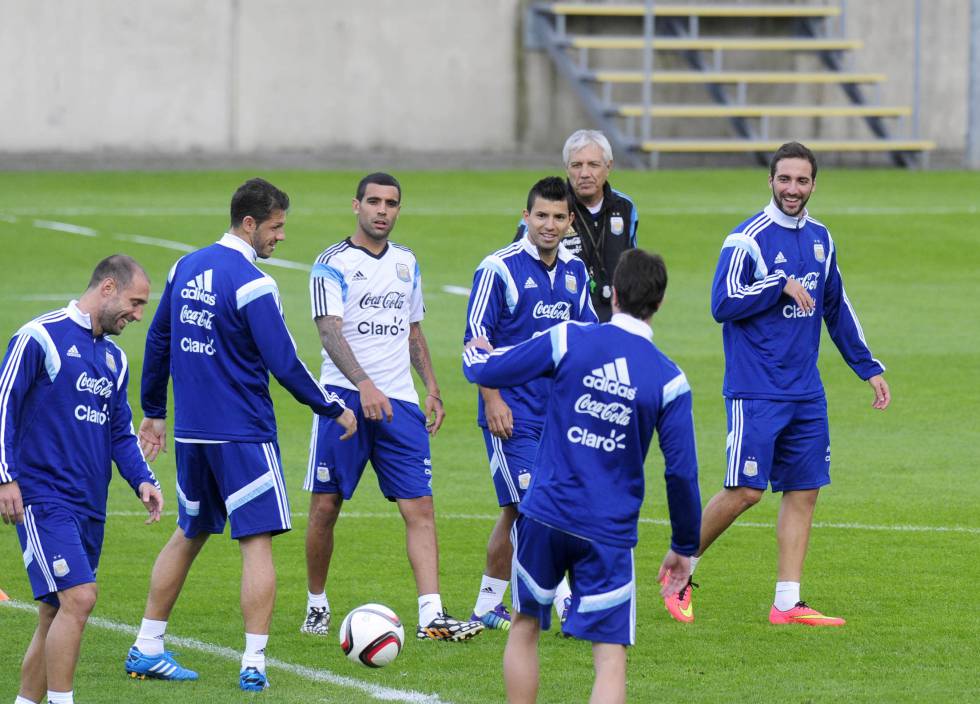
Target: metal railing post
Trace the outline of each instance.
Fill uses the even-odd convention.
[[[643,28],[644,34],[644,49],[643,66],[644,72],[642,92],[643,110],[643,116],[641,132],[641,140],[645,142],[650,140],[652,136],[652,122],[651,110],[653,99],[653,91],[652,76],[654,68],[654,50],[653,45],[655,29],[655,0],[645,0],[645,11]]]

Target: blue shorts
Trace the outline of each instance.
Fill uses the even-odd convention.
[[[178,525],[189,539],[201,533],[221,534],[229,518],[231,523],[231,538],[236,539],[267,533],[276,535],[291,529],[290,509],[282,472],[279,449],[276,442],[260,443],[198,443],[176,442]]]
[[[826,398],[807,401],[782,401],[728,398],[726,404],[728,422],[726,487],[748,487],[763,490],[770,484],[773,492],[815,489],[830,483],[830,445]]]
[[[510,439],[502,439],[491,434],[488,429],[483,428],[484,438],[490,465],[490,471],[500,507],[520,503],[530,484],[534,462],[540,442],[541,433],[537,431],[514,432]]]
[[[584,539],[554,528],[520,514],[511,531],[514,554],[512,566],[512,605],[517,612],[537,619],[543,630],[550,630],[552,605],[556,589],[567,571],[572,594],[572,601],[563,631],[577,638],[594,642],[633,645],[635,641],[636,601],[635,575],[632,549],[612,546]]]
[[[356,415],[358,429],[353,437],[341,442],[342,427],[330,418],[314,415],[308,469],[303,488],[314,493],[340,493],[345,501],[352,497],[369,459],[374,469],[381,491],[388,500],[409,499],[432,495],[431,481],[432,470],[425,416],[416,404],[390,398],[394,416],[391,422],[365,419],[361,409],[359,391],[326,384],[327,390],[337,394]]]
[[[104,535],[105,522],[77,514],[67,507],[52,503],[42,503],[25,506],[24,523],[16,526],[25,565],[35,600],[39,600],[57,608],[60,604],[56,593],[78,585],[95,582]]]

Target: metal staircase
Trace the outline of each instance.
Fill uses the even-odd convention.
[[[661,153],[748,153],[763,162],[783,142],[797,138],[816,151],[888,152],[896,166],[916,165],[935,144],[930,141],[897,136],[913,115],[911,106],[880,104],[875,91],[869,99],[867,92],[887,79],[886,74],[847,71],[845,56],[862,48],[862,41],[841,38],[838,5],[736,5],[728,3],[671,4],[648,1],[629,3],[542,3],[529,6],[525,41],[529,49],[544,49],[560,73],[572,85],[590,117],[606,133],[623,160],[636,169],[655,165]],[[816,139],[800,133],[780,134],[770,123],[785,118],[844,119],[864,121],[870,137],[861,139]],[[777,86],[838,86],[847,103],[834,104],[775,103],[749,99],[756,91]],[[823,71],[761,70],[777,57],[802,53],[817,56]],[[659,102],[653,100],[654,90],[686,96],[685,102]],[[663,131],[681,131],[693,127],[693,136],[664,136]],[[614,29],[633,29],[632,34],[611,34],[603,19]],[[690,100],[690,88],[698,89],[702,100]],[[705,23],[716,33],[701,34]],[[744,66],[735,70],[727,65],[734,61]],[[702,134],[711,128],[724,134]]]

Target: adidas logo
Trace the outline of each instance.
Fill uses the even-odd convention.
[[[585,376],[582,381],[584,386],[631,400],[635,398],[637,388],[630,386],[630,377],[625,357],[619,357],[613,361],[591,371],[590,375]]]
[[[76,346],[72,344],[66,353],[68,357],[80,358],[81,356]]]
[[[480,593],[487,594],[493,594],[494,592],[493,588],[489,586],[488,586],[481,588]]]
[[[368,279],[363,273],[358,270],[353,275],[351,278],[351,281],[363,281]]]
[[[199,301],[208,305],[214,305],[216,301],[216,297],[212,292],[213,269],[209,269],[197,275],[186,283],[180,294],[181,298],[189,300]]]
[[[786,263],[787,259],[781,251],[779,251],[776,256],[774,260],[774,264]]]
[[[529,276],[524,285],[524,289],[537,288],[537,285],[531,277],[530,278]]]

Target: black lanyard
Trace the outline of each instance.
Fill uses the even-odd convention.
[[[594,224],[595,220],[591,212],[581,204],[576,203],[577,213],[581,219],[583,212],[589,217],[583,224],[584,231],[592,247],[592,253],[599,271],[601,272],[603,285],[609,282],[603,254],[607,219],[604,213],[604,208],[599,211],[599,225]],[[590,267],[589,273],[594,283],[596,279],[594,267]],[[590,220],[594,223],[592,228],[588,224]],[[598,231],[593,236],[593,227]]]

